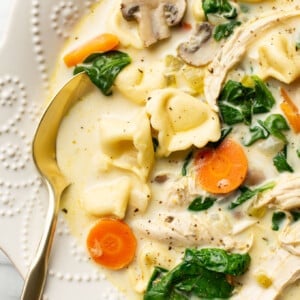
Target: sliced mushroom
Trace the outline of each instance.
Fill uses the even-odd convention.
[[[145,46],[148,47],[160,40],[168,38],[171,34],[169,28],[178,24],[182,19],[185,13],[186,7],[186,0],[122,0],[121,5],[121,11],[124,18],[128,21],[136,20],[139,25],[139,32],[140,36],[143,41]]]
[[[190,40],[179,45],[177,49],[178,56],[184,60],[187,63],[194,66],[203,66],[207,64],[212,61],[215,55],[218,48],[218,43],[212,38],[212,34],[213,28],[211,24],[207,22],[203,22],[196,25],[195,30]]]

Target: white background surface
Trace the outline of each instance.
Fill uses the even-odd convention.
[[[16,300],[20,299],[20,295],[23,283],[21,277],[11,264],[4,254],[0,250],[0,300]],[[11,8],[13,4],[14,0],[0,0],[0,46],[3,40],[8,23],[8,20],[10,13]]]

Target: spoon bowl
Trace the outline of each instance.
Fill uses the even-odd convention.
[[[73,105],[80,100],[90,82],[88,76],[84,73],[79,73],[66,83],[63,87],[52,100],[48,106],[42,117],[35,134],[32,146],[33,159],[36,166],[44,181],[49,193],[49,201],[44,230],[36,253],[32,262],[25,280],[21,298],[23,300],[38,300],[42,298],[43,291],[45,284],[47,275],[50,252],[55,232],[60,203],[60,199],[64,190],[69,186],[69,183],[60,170],[56,158],[56,141],[59,128],[64,117]]]

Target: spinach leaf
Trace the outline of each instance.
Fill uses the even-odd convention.
[[[202,249],[186,249],[184,259],[187,262],[191,262],[202,266],[211,271],[237,276],[244,274],[247,270],[250,264],[251,259],[249,254],[243,254],[229,253],[222,249],[216,248],[204,248]]]
[[[151,277],[144,296],[144,300],[176,300],[199,299],[226,299],[231,296],[234,288],[227,280],[227,274],[235,276],[244,274],[248,268],[250,263],[250,256],[247,254],[231,254],[222,249],[210,248],[202,249],[186,249],[184,257],[182,262],[170,271],[156,267]]]
[[[250,146],[260,139],[264,139],[268,138],[270,134],[268,130],[264,127],[264,123],[260,120],[258,120],[256,125],[255,126],[251,126],[249,130],[252,134],[249,140],[244,143],[245,146]]]
[[[230,36],[233,32],[235,27],[242,25],[240,21],[232,20],[229,22],[223,23],[216,26],[213,33],[213,36],[216,41],[219,41]]]
[[[270,182],[266,184],[252,190],[249,188],[245,186],[240,187],[240,189],[239,189],[241,193],[235,200],[230,203],[229,208],[229,209],[233,209],[242,204],[248,200],[267,190],[271,189],[275,186],[275,182]]]
[[[223,120],[225,124],[231,125],[243,122],[248,125],[251,123],[252,113],[252,99],[255,95],[253,89],[245,86],[238,82],[229,79],[225,85],[220,94],[218,101],[219,106],[221,115]]]
[[[292,173],[294,172],[293,168],[288,164],[287,159],[287,147],[285,146],[273,159],[273,163],[277,170],[277,171],[281,173],[286,171]]]
[[[286,121],[282,115],[278,114],[272,114],[267,117],[265,121],[259,120],[258,119],[257,124],[249,129],[252,134],[249,140],[244,143],[245,146],[249,146],[256,142],[257,140],[262,139],[267,139],[270,134],[281,140],[285,143],[287,143],[287,140],[285,136],[282,132],[283,131],[289,130],[289,127]]]
[[[286,216],[284,212],[280,211],[276,212],[274,212],[272,218],[272,230],[277,231],[279,230],[281,223],[282,223]]]
[[[287,140],[285,136],[282,132],[290,129],[285,119],[282,115],[278,114],[270,114],[263,123],[264,126],[270,133],[271,134],[286,143],[287,143]]]
[[[254,75],[250,78],[254,81],[255,85],[254,87],[255,91],[255,96],[253,104],[253,112],[254,114],[263,113],[269,112],[275,103],[275,99],[270,91],[261,79],[257,76]]]
[[[202,196],[195,198],[188,207],[188,210],[193,211],[201,211],[206,210],[212,206],[216,200],[216,198],[210,197],[205,197],[204,200]]]
[[[184,160],[183,166],[181,172],[182,176],[186,176],[187,174],[187,170],[188,164],[189,164],[191,160],[193,155],[193,151],[191,151],[191,153],[190,151]]]
[[[235,8],[231,5],[229,1],[225,0],[203,0],[202,3],[202,8],[206,16],[209,14],[217,14],[224,17],[224,18],[231,19],[236,18],[237,14],[236,8]]]
[[[150,282],[144,296],[144,300],[167,300],[171,299],[176,300],[190,299],[194,297],[209,299],[219,298],[220,299],[226,299],[230,297],[234,288],[231,284],[227,282],[225,274],[210,271],[196,264],[189,262],[182,262],[166,274],[160,274],[160,276]]]
[[[82,72],[86,72],[92,82],[101,90],[103,94],[107,96],[112,94],[111,89],[115,79],[122,69],[130,63],[131,61],[130,57],[127,54],[120,51],[111,51],[104,53],[98,53],[90,55],[83,63],[83,65],[76,66],[73,72],[75,76],[75,74]]]
[[[275,103],[275,100],[271,93],[263,82],[259,77],[255,76],[251,76],[251,80],[253,81],[253,86],[249,87],[242,84],[242,83],[231,80],[227,81],[222,90],[218,99],[218,103],[220,110],[221,115],[223,120],[225,124],[232,125],[238,123],[245,123],[246,125],[250,125],[252,120],[252,115],[255,114],[265,112],[269,112]]]
[[[221,273],[213,272],[203,269],[202,273],[195,277],[184,280],[176,285],[176,288],[181,291],[183,291],[190,294],[191,293],[203,299],[214,299],[219,298],[225,299],[231,296],[233,290],[233,286],[229,284],[226,278],[226,275]]]

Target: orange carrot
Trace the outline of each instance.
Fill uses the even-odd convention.
[[[93,260],[98,263],[107,268],[116,270],[124,267],[128,265],[133,259],[135,254],[137,242],[135,237],[132,231],[129,226],[125,223],[119,220],[111,218],[104,218],[97,222],[92,228],[89,233],[87,239],[87,247],[90,254]]]
[[[118,37],[112,34],[106,33],[104,33],[88,41],[82,45],[70,52],[65,55],[63,59],[64,59],[65,64],[69,67],[74,66],[79,63],[80,63],[91,54],[95,53],[104,52],[114,49],[119,45],[119,41]]]
[[[243,149],[238,143],[231,139],[226,139],[216,148],[210,148],[208,147],[200,150],[196,157],[195,161],[197,173],[197,182],[202,188],[208,192],[216,194],[223,194],[231,192],[240,186],[244,180],[246,176],[248,168],[248,161]]]
[[[290,97],[287,92],[284,88],[280,88],[281,96],[282,96],[284,100],[280,105],[280,107],[284,114],[288,120],[292,128],[295,133],[299,133],[300,131],[300,114],[298,108],[294,103]]]

